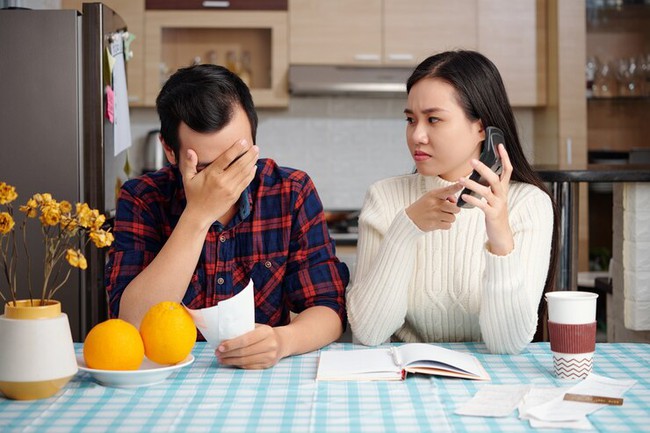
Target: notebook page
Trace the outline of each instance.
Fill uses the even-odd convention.
[[[477,376],[484,376],[484,371],[477,359],[473,356],[469,354],[455,351],[434,345],[422,343],[410,343],[399,346],[399,351],[402,361],[402,366],[420,366],[427,367],[426,361],[433,361],[437,363],[444,364],[454,367],[452,371],[462,370]],[[436,364],[436,368],[445,367]],[[417,361],[424,361],[421,364]]]
[[[375,349],[351,350],[352,351],[339,350],[321,351],[317,375],[317,380],[343,380],[347,378],[356,377],[361,380],[366,376],[368,380],[381,377],[388,378],[401,377],[401,368],[394,363],[390,350],[387,348],[379,348]]]

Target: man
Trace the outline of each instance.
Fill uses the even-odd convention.
[[[125,183],[119,197],[114,229],[115,241],[110,251],[106,274],[110,316],[123,318],[138,327],[144,315],[152,305],[162,301],[182,302],[190,308],[209,307],[240,292],[252,278],[254,283],[256,327],[253,331],[220,344],[215,353],[222,364],[254,369],[271,367],[284,357],[315,350],[335,340],[341,335],[346,323],[344,291],[349,279],[347,267],[338,260],[325,223],[322,205],[312,182],[304,172],[277,166],[271,159],[259,159],[255,141],[257,117],[248,88],[235,74],[217,65],[200,65],[178,70],[165,84],[157,99],[157,109],[161,122],[161,138],[170,166]],[[291,320],[290,311],[299,314]]]

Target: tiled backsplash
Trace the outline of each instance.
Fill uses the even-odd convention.
[[[329,210],[357,209],[362,206],[365,193],[370,184],[379,179],[412,172],[413,164],[405,144],[404,98],[298,97],[293,97],[287,110],[260,110],[257,138],[261,156],[272,158],[280,165],[304,170],[312,177],[325,208]],[[144,154],[144,142],[147,131],[159,127],[157,116],[154,109],[131,109],[131,116],[134,147],[129,152],[130,163],[134,168],[134,174],[139,174]],[[526,154],[532,155],[533,118],[531,110],[520,109],[515,112]]]
[[[293,98],[289,110],[281,112],[261,112],[257,139],[262,156],[274,158],[281,165],[298,168],[307,172],[313,179],[326,209],[357,209],[361,207],[367,189],[374,181],[391,176],[408,173],[413,169],[413,164],[406,148],[404,134],[403,101],[390,99],[310,98]]]

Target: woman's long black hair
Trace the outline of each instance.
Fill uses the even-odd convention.
[[[455,89],[459,103],[470,121],[481,120],[483,127],[496,126],[503,131],[505,140],[504,144],[513,167],[512,180],[534,185],[548,194],[553,204],[554,223],[550,262],[544,289],[544,293],[554,290],[558,253],[558,236],[559,232],[557,207],[545,184],[529,164],[524,154],[517,131],[514,117],[501,76],[496,67],[488,58],[475,51],[458,50],[439,53],[428,58],[417,66],[407,81],[407,94],[416,83],[425,78],[439,78],[451,84]],[[539,324],[543,325],[546,312],[546,305],[543,298],[539,308]],[[535,339],[541,340],[544,326],[538,326],[538,330]]]

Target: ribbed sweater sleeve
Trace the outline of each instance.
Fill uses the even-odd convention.
[[[385,341],[404,323],[408,302],[408,286],[414,272],[416,251],[414,247],[416,240],[424,234],[408,217],[403,209],[396,216],[384,206],[388,201],[399,202],[408,201],[408,197],[398,197],[411,192],[397,188],[385,188],[380,191],[373,185],[368,191],[359,221],[358,259],[353,283],[349,286],[346,294],[349,322],[355,337],[362,343],[368,345],[377,345]]]
[[[552,235],[553,213],[550,198],[538,189],[531,189],[525,194],[518,194],[510,198],[515,204],[510,208],[510,223],[514,238],[514,249],[507,256],[495,256],[485,249],[486,263],[479,321],[482,337],[489,350],[494,353],[520,353],[531,340],[537,327],[537,310],[543,290],[549,263]]]

